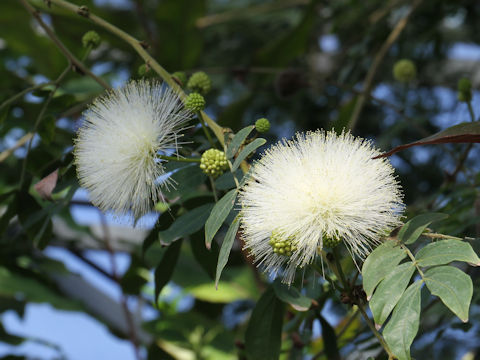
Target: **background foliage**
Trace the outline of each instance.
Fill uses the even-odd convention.
[[[215,202],[210,182],[197,166],[181,163],[167,164],[179,186],[166,194],[171,211],[161,213],[155,227],[149,228],[155,215],[142,219],[135,230],[127,230],[130,220],[100,216],[78,188],[71,152],[72,139],[87,105],[104,90],[101,83],[117,87],[130,78],[139,78],[137,70],[145,62],[127,42],[79,14],[45,0],[28,1],[65,47],[98,77],[97,81],[69,61],[20,0],[3,0],[0,4],[0,224],[0,312],[15,312],[21,317],[30,303],[48,303],[59,310],[83,312],[105,324],[115,336],[128,339],[136,350],[131,358],[168,359],[278,358],[292,359],[311,358],[346,359],[386,358],[370,331],[350,306],[342,304],[337,292],[312,273],[305,279],[316,279],[316,285],[306,284],[302,295],[262,276],[242,251],[239,239],[226,235],[228,226],[221,227],[207,251],[203,227]],[[268,117],[273,127],[265,136],[269,142],[303,130],[352,128],[355,135],[373,139],[383,151],[421,139],[453,125],[471,121],[467,104],[456,101],[457,80],[464,75],[478,88],[479,33],[480,4],[475,0],[453,1],[350,1],[280,0],[274,1],[158,0],[86,1],[71,1],[144,42],[148,52],[169,72],[204,70],[213,80],[213,90],[207,95],[207,112],[222,126],[238,131],[261,117]],[[408,218],[429,210],[450,215],[434,225],[436,232],[469,239],[478,254],[480,200],[478,145],[446,144],[410,148],[391,156],[404,190]],[[474,290],[469,322],[464,324],[424,290],[420,330],[411,350],[414,358],[452,359],[479,352],[479,292]],[[79,258],[123,290],[119,299],[112,299],[73,272],[47,251],[59,247]],[[0,326],[0,341],[15,346],[33,340],[56,350],[56,358],[64,356],[53,338],[33,339]],[[409,57],[417,66],[417,79],[409,84],[396,83],[391,73],[395,60]],[[195,140],[183,146],[183,154],[198,154],[209,147],[201,129],[193,127],[187,135]],[[224,238],[234,241],[230,256],[215,291],[217,259]],[[58,168],[58,179],[52,196],[41,196],[35,185]],[[81,43],[82,35],[93,28],[102,38],[100,47],[88,53]],[[216,180],[216,190],[222,194],[235,186],[229,173]],[[128,254],[130,267],[123,273],[116,264],[116,253]],[[92,260],[91,249],[99,250],[108,260],[106,268]],[[473,289],[479,288],[478,269],[462,267],[473,278]],[[343,265],[352,278],[356,269],[347,256]],[[472,104],[475,118],[479,113],[478,94],[474,91]],[[91,224],[79,220],[79,210]],[[142,314],[146,308],[150,314],[148,322]],[[145,77],[158,77],[152,69]],[[426,238],[413,245],[423,247]]]

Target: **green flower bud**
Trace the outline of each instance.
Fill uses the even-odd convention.
[[[470,102],[472,98],[472,90],[471,92],[472,86],[470,80],[467,78],[461,78],[458,82],[457,86],[458,90],[457,96],[459,101],[466,102]]]
[[[225,172],[229,168],[227,160],[224,152],[213,148],[208,150],[203,153],[201,158],[200,167],[204,173],[215,178],[219,176]]]
[[[204,99],[203,96],[198,93],[190,93],[185,100],[185,107],[193,112],[197,112],[201,111],[205,108],[205,104],[206,104]]]
[[[181,71],[177,71],[172,74],[172,78],[173,76],[182,86],[186,84],[187,80],[187,77],[185,73]]]
[[[264,133],[269,131],[268,130],[270,129],[270,124],[267,118],[260,118],[255,122],[255,126],[256,130],[260,133]]]
[[[273,231],[268,243],[272,248],[274,253],[284,256],[290,257],[297,249],[293,242],[295,238],[292,236],[285,238],[280,232]]]
[[[324,236],[323,239],[323,247],[326,248],[333,248],[340,244],[341,242],[341,238],[338,236],[330,237]]]
[[[192,75],[189,79],[187,84],[187,88],[194,92],[197,92],[204,95],[208,93],[211,89],[211,81],[207,74],[206,73],[201,71],[202,72],[197,72]]]
[[[101,39],[98,33],[92,30],[85,33],[82,38],[82,43],[84,48],[90,47],[94,49],[98,47],[101,41]]]
[[[407,83],[415,79],[416,75],[416,67],[415,65],[411,60],[407,59],[402,59],[397,61],[394,65],[393,70],[393,75],[396,80],[403,83]]]
[[[139,76],[143,77],[144,76],[148,73],[150,69],[146,64],[141,64],[143,65],[140,65],[137,71]]]

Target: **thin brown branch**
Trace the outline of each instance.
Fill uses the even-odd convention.
[[[397,39],[406,26],[410,17],[423,0],[414,0],[414,1],[408,13],[401,19],[398,22],[375,56],[373,62],[368,71],[363,84],[362,93],[359,97],[355,105],[349,124],[350,129],[354,128],[372,89],[375,76],[385,56],[390,48]]]
[[[10,148],[0,153],[0,163],[7,159],[9,156],[13,154],[15,150],[26,144],[33,136],[34,134],[30,132],[26,134],[16,142],[16,144]]]
[[[103,28],[126,42],[133,48],[154,71],[173,89],[182,100],[187,96],[182,89],[171,76],[169,72],[164,69],[145,49],[145,43],[138,40],[129,34],[117,27],[90,12],[89,9],[84,6],[78,6],[63,0],[49,0],[50,3],[73,12],[80,16],[89,20],[95,24]],[[224,140],[223,128],[216,123],[216,122],[203,112],[202,113],[204,120],[215,134],[215,135],[223,146]]]
[[[32,16],[36,19],[39,24],[49,37],[55,44],[68,60],[79,72],[87,75],[97,82],[99,84],[106,89],[108,89],[111,87],[106,82],[91,72],[88,68],[84,66],[82,62],[75,57],[66,47],[56,35],[53,31],[43,20],[40,15],[40,13],[25,0],[18,0]]]
[[[208,15],[197,19],[196,25],[199,29],[238,19],[244,17],[250,17],[254,15],[267,14],[271,13],[273,11],[301,5],[307,5],[311,0],[287,0],[285,1],[279,1],[271,3],[260,4],[246,8],[227,11],[220,13]]]

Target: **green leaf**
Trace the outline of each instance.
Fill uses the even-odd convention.
[[[289,286],[281,283],[280,279],[276,279],[273,284],[273,288],[275,292],[277,297],[284,302],[290,304],[295,310],[300,311],[307,311],[310,307],[312,303],[312,299],[305,296],[300,293],[299,290],[292,286]]]
[[[213,204],[209,203],[210,204],[205,204],[187,212],[175,220],[173,224],[166,230],[158,233],[158,237],[160,241],[163,245],[168,245],[175,240],[191,234],[201,229],[205,223],[209,215],[212,208],[213,208]]]
[[[447,307],[464,322],[468,322],[469,309],[471,298],[472,300],[473,288],[472,281],[470,277],[459,269],[452,266],[442,266],[438,267],[432,268],[425,272],[425,282],[428,288],[433,295],[438,296]]]
[[[416,253],[416,258],[418,265],[423,267],[447,264],[454,261],[460,261],[467,262],[474,266],[480,266],[480,259],[473,250],[470,244],[463,241],[452,239],[446,239],[429,244]]]
[[[32,277],[27,277],[14,273],[3,267],[0,267],[0,296],[20,298],[29,302],[42,303],[48,303],[56,308],[66,310],[82,310],[82,305],[78,302],[64,297],[54,289],[47,286],[47,283],[44,283]]]
[[[322,329],[322,335],[325,353],[325,354],[329,360],[339,360],[341,359],[338,348],[337,341],[337,337],[335,331],[325,318],[321,314],[317,313],[317,316],[320,322]]]
[[[6,119],[10,109],[9,106],[7,106],[3,108],[0,108],[0,127]]]
[[[254,128],[254,127],[255,126],[251,125],[240,130],[233,138],[231,142],[228,146],[227,148],[226,155],[227,159],[230,159],[235,155],[242,144],[247,137]]]
[[[245,146],[244,148],[239,154],[235,160],[232,167],[232,171],[235,171],[239,166],[244,159],[259,147],[265,144],[266,140],[262,138],[257,138],[252,142]]]
[[[207,273],[211,280],[215,279],[216,270],[220,247],[216,242],[212,242],[212,246],[210,250],[205,247],[204,234],[203,228],[190,236],[190,241],[189,241],[193,256],[196,261],[206,273]]]
[[[214,288],[212,282],[197,285],[185,288],[185,291],[193,296],[197,299],[207,302],[214,303],[230,303],[234,301],[242,300],[251,299],[250,294],[243,288],[232,282],[220,281],[218,290]]]
[[[397,152],[414,146],[434,144],[453,143],[480,143],[480,122],[475,122],[463,123],[453,126],[433,135],[415,142],[398,146],[388,152],[384,153],[380,157],[390,156]]]
[[[178,240],[180,241],[176,241],[169,246],[155,270],[154,276],[155,280],[155,301],[156,303],[161,292],[164,287],[170,280],[174,271],[177,261],[179,257],[182,244],[182,240]]]
[[[227,173],[222,174],[219,178],[215,180],[215,188],[218,190],[229,190],[236,187],[236,184],[234,178],[234,174],[230,172],[225,172]],[[235,172],[235,176],[240,183],[243,177],[243,173],[240,169]]]
[[[274,291],[270,286],[258,301],[253,311],[246,330],[245,339],[245,349],[249,360],[278,360],[280,354],[282,326],[285,309],[284,303],[275,296]]]
[[[256,55],[255,64],[258,65],[274,67],[286,67],[296,58],[304,55],[311,41],[312,29],[314,28],[316,19],[315,12],[315,8],[317,5],[317,1],[310,1],[308,6],[303,11],[303,15],[299,22],[294,27],[286,29],[287,31],[280,32],[278,37],[270,39],[263,48],[258,51]]]
[[[220,279],[221,274],[224,268],[228,261],[229,255],[235,239],[240,223],[237,217],[232,223],[229,228],[225,236],[221,246],[218,258],[216,273],[215,280],[215,286],[218,290],[218,283]]]
[[[403,294],[416,268],[413,263],[409,261],[398,266],[385,277],[378,286],[370,300],[369,305],[373,315],[376,324],[382,325],[385,321]]]
[[[372,296],[373,292],[380,281],[386,277],[402,259],[406,257],[406,253],[401,248],[396,245],[396,241],[388,240],[376,248],[367,258],[364,263],[362,268],[363,286],[368,299]]]
[[[207,177],[202,171],[197,164],[190,164],[183,166],[186,163],[179,163],[182,165],[173,168],[176,164],[172,160],[165,165],[165,171],[176,171],[171,175],[170,179],[174,182],[174,186],[169,187],[168,191],[165,191],[164,194],[168,199],[174,199],[180,196],[183,197],[187,193],[195,191],[200,185],[204,183]]]
[[[418,331],[421,307],[421,288],[423,281],[419,280],[408,287],[395,308],[395,309],[391,318],[383,331],[383,335],[387,343],[398,360],[410,360],[410,347]]]
[[[234,205],[237,193],[237,189],[232,189],[219,200],[215,205],[212,210],[210,215],[207,220],[205,224],[205,244],[208,249],[211,247],[211,243],[214,237],[229,214],[232,209]]]
[[[56,124],[56,119],[53,115],[48,115],[43,118],[41,122],[39,127],[38,132],[43,141],[47,144],[51,143],[54,139],[55,138]]]
[[[448,217],[448,215],[439,213],[425,213],[417,216],[408,221],[405,225],[403,225],[398,234],[398,240],[403,243],[408,244],[414,243],[421,235],[426,228],[433,222],[439,221],[444,219]]]

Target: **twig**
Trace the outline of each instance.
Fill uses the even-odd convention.
[[[388,51],[406,26],[410,17],[423,0],[415,0],[406,16],[401,19],[396,25],[376,55],[371,66],[370,66],[363,84],[362,93],[359,97],[356,103],[349,123],[349,128],[353,129],[356,124],[367,99],[372,89],[374,78],[379,67]]]
[[[55,34],[52,30],[43,20],[40,15],[38,11],[33,7],[25,0],[18,0],[26,9],[36,19],[40,26],[44,29],[46,33],[55,44],[58,48],[65,56],[73,66],[81,72],[89,76],[99,84],[106,89],[109,89],[110,87],[106,82],[92,73],[89,69],[84,66],[82,62],[77,59],[65,46]]]
[[[120,277],[118,273],[116,261],[115,256],[115,252],[111,245],[111,238],[107,223],[104,214],[100,212],[102,228],[104,235],[105,247],[108,252],[110,257],[111,267],[111,273],[112,277],[117,284],[120,288],[121,292],[121,303],[124,313],[128,328],[130,340],[134,349],[136,360],[140,360],[141,358],[139,344],[134,322],[132,316],[128,307],[126,295],[124,293],[121,285],[121,281]]]
[[[128,43],[161,78],[175,91],[182,100],[187,96],[182,89],[165,69],[144,49],[145,44],[122,30],[88,11],[84,6],[80,7],[63,0],[49,0],[50,3],[71,11],[83,17],[88,19],[92,22],[110,32]],[[204,119],[215,134],[219,141],[223,146],[224,140],[222,127],[217,124],[216,122],[203,112],[202,113]]]
[[[34,134],[30,132],[26,134],[21,138],[20,138],[14,146],[0,153],[0,163],[7,159],[10,155],[14,153],[14,151],[22,146],[26,143],[32,138]]]
[[[49,94],[47,98],[44,102],[40,111],[35,121],[32,132],[34,134],[36,133],[43,118],[46,110],[61,82],[64,78],[69,72],[71,69],[72,65],[69,61],[69,65],[67,67],[59,76],[53,83],[55,84],[54,88]],[[23,160],[22,166],[19,183],[19,188],[21,188],[23,184],[25,178],[26,168],[30,151],[32,146],[33,140],[33,135],[28,142],[26,154]]]
[[[208,15],[200,18],[196,20],[196,26],[199,28],[204,28],[210,26],[215,25],[237,19],[244,15],[251,17],[253,15],[257,15],[267,13],[271,13],[272,11],[279,10],[290,7],[301,5],[306,5],[311,2],[308,0],[288,0],[286,1],[278,1],[273,3],[269,3],[261,4],[242,9],[238,9],[227,11],[220,13]]]
[[[171,161],[183,162],[194,163],[200,163],[201,160],[198,158],[185,158],[170,156],[162,155],[157,156],[161,159]]]
[[[364,308],[364,304],[360,298],[357,304],[358,308],[368,326],[388,355],[390,360],[391,359],[395,358],[393,354],[388,345],[381,334],[379,333],[374,324],[370,319]],[[338,252],[336,248],[333,248],[333,252],[334,263],[332,267],[335,271],[337,276],[346,290],[349,297],[352,299],[354,298],[351,287],[344,274],[341,265]]]
[[[46,86],[51,85],[54,83],[52,82],[46,82],[36,85],[32,86],[14,95],[8,99],[3,102],[0,106],[0,110],[7,106],[15,101],[28,93],[42,88]]]
[[[203,130],[212,148],[215,148],[215,144],[208,130],[205,122],[203,118],[203,116],[201,112],[200,111],[197,115],[199,119]]]

